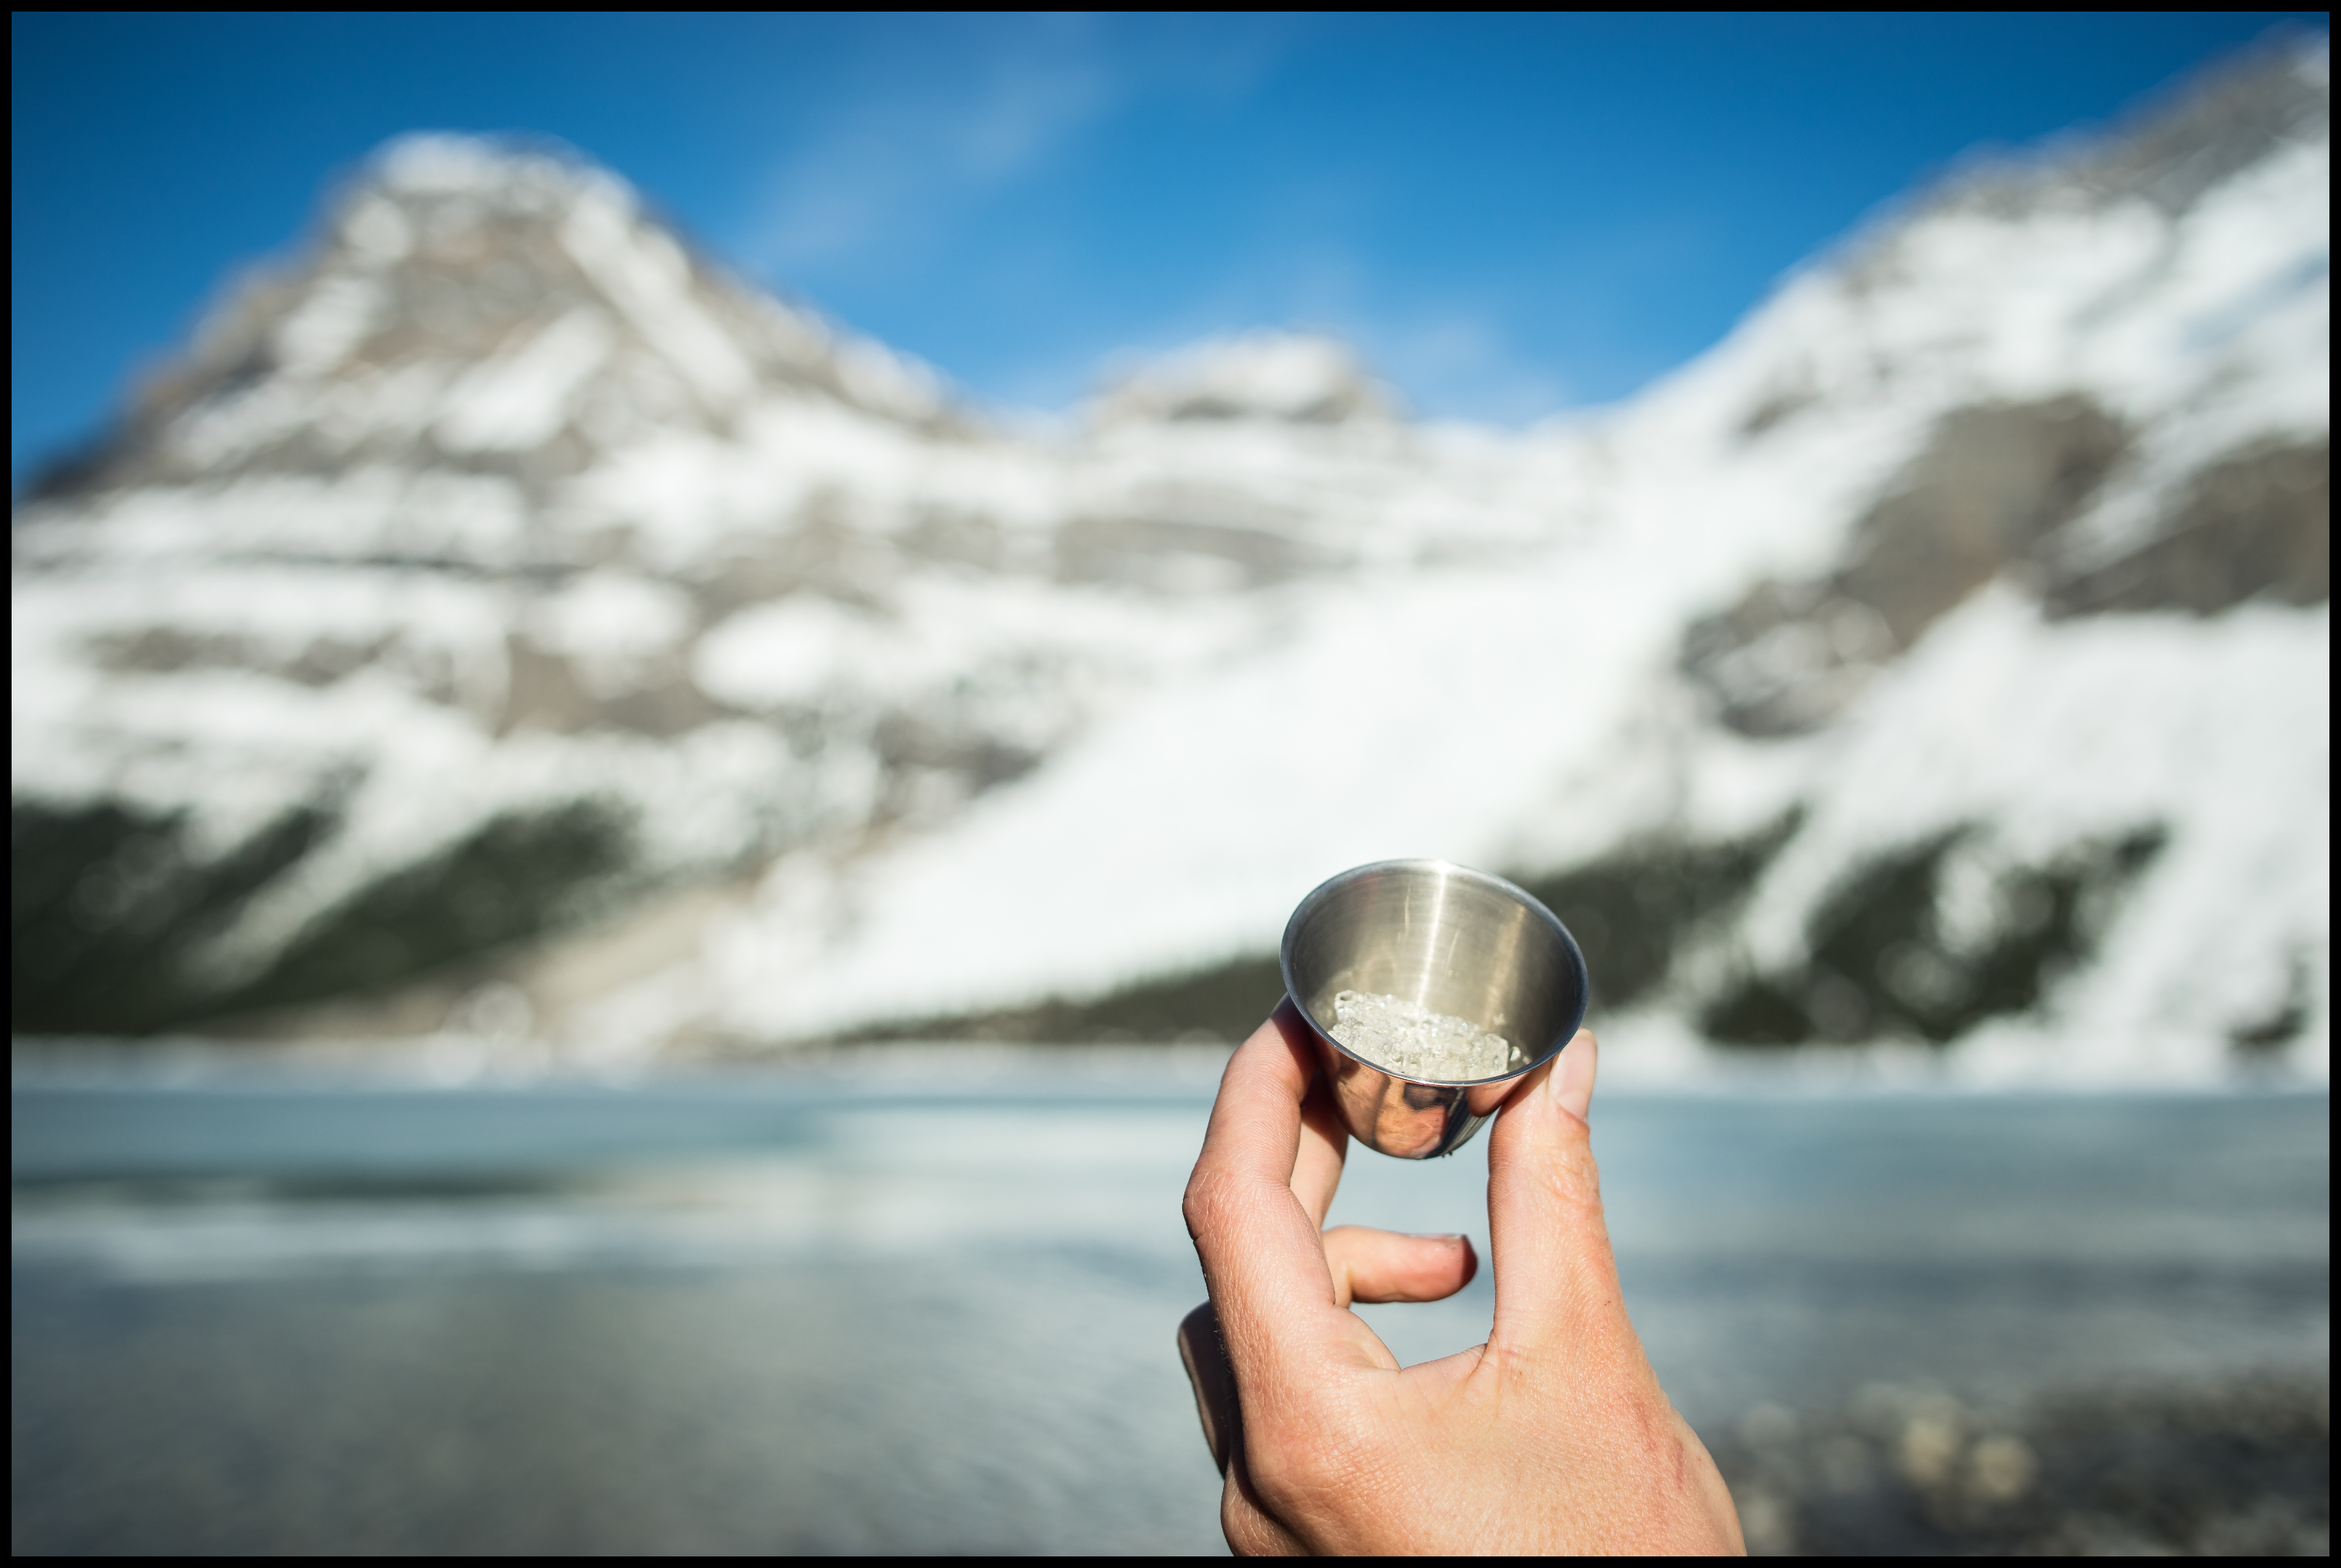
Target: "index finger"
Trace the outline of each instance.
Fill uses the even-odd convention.
[[[1317,1067],[1305,1025],[1287,1002],[1239,1048],[1228,1064],[1184,1201],[1186,1216],[1219,1316],[1222,1340],[1240,1384],[1271,1369],[1280,1355],[1338,1335],[1339,1324],[1357,1321],[1338,1306],[1319,1228],[1321,1219],[1294,1189],[1295,1166],[1302,1150],[1302,1108]]]

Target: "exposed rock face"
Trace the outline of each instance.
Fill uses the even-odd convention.
[[[324,1002],[350,1029],[469,1027],[489,987],[562,1049],[604,1055],[931,1028],[1176,1034],[1266,1006],[1275,930],[1310,884],[1355,860],[1428,851],[1521,873],[1583,925],[1603,1001],[1740,1044],[1904,1037],[1945,1043],[1984,1074],[2205,1075],[2236,1051],[2321,1076],[2327,1048],[2328,93],[2321,48],[2256,55],[2119,135],[1967,174],[1791,281],[1716,351],[1618,411],[1526,434],[1416,427],[1340,344],[1269,333],[1216,341],[1125,374],[1061,441],[996,431],[918,366],[741,283],[676,242],[615,178],[542,152],[436,138],[396,145],[334,203],[310,247],[234,293],[108,440],[49,475],[14,528],[13,1019],[19,1030],[136,1032]]]
[[[2208,616],[2257,598],[2299,607],[2329,602],[2329,443],[2327,440],[2266,442],[2209,465],[2192,479],[2187,492],[2157,535],[2123,556],[2052,581],[2047,597],[2052,612],[2062,615],[2171,610]]]
[[[2085,398],[2070,395],[2031,404],[1986,404],[1957,409],[1941,419],[1924,449],[1848,535],[1845,562],[1824,580],[1797,584],[1761,582],[1728,612],[1695,622],[1686,634],[1683,660],[1687,673],[1716,700],[1721,722],[1744,735],[1770,736],[1801,733],[1836,716],[1878,669],[1916,642],[1935,621],[1987,582],[2013,571],[2038,574],[2047,541],[2096,494],[2127,443],[2119,422]]]
[[[2151,537],[2111,560],[2080,566],[2060,552],[2057,530],[2082,511],[2122,456],[2128,439],[2116,421],[2081,398],[2065,397],[2037,405],[1966,407],[1946,417],[1917,460],[1849,534],[1846,563],[1822,580],[1758,582],[1731,610],[1696,620],[1685,632],[1681,664],[1725,726],[1752,738],[1803,734],[1837,717],[1875,674],[1977,588],[2005,575],[2038,589],[2055,616],[2177,610],[2207,616],[2258,598],[2298,607],[2329,602],[2329,444],[2322,441],[2262,442],[2203,468]]]

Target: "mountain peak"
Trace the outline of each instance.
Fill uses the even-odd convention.
[[[385,144],[371,159],[366,184],[393,196],[471,195],[493,201],[507,200],[533,189],[570,194],[591,184],[625,190],[623,183],[555,144],[502,141],[453,133],[424,132],[404,134]]]
[[[2047,205],[2077,203],[2094,207],[2138,199],[2174,217],[2243,170],[2289,146],[2321,144],[2329,134],[2329,45],[2321,36],[2273,38],[2187,81],[2177,93],[2149,104],[2106,133],[2054,138],[2032,158],[1986,164],[1951,183],[1940,199],[1946,206],[1973,208],[2003,216],[2020,216]]]
[[[1093,412],[1101,423],[1233,420],[1302,423],[1336,423],[1356,419],[1389,420],[1395,413],[1395,400],[1368,372],[1350,348],[1335,339],[1317,334],[1257,331],[1206,340],[1171,353],[1120,379],[1098,400]]]
[[[51,493],[259,473],[319,473],[378,463],[493,471],[538,487],[589,467],[595,455],[662,430],[725,430],[756,403],[812,398],[921,427],[946,418],[937,380],[925,369],[737,281],[687,248],[621,178],[557,148],[432,133],[390,143],[331,201],[313,239],[286,263],[249,273],[204,319],[187,354],[148,383],[107,445]]]

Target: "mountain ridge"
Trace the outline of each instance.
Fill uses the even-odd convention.
[[[1615,989],[1652,1063],[1699,1056],[1682,1032],[1785,1042],[1943,1037],[1977,1072],[2054,1073],[2055,1033],[2094,1037],[2072,1071],[2202,1076],[2300,997],[2277,1054],[2322,1077],[2329,930],[2312,878],[2255,883],[2198,865],[2233,819],[2323,799],[2324,718],[2222,698],[2194,670],[2306,692],[2329,599],[2325,55],[2298,45],[2217,76],[2141,129],[1998,175],[2030,203],[1981,199],[1968,173],[1797,275],[1714,351],[1621,408],[1517,435],[1412,424],[1338,344],[1258,333],[1198,347],[1109,388],[1081,430],[1047,441],[986,425],[911,364],[738,286],[662,233],[613,175],[442,138],[403,143],[338,203],[296,296],[255,297],[99,465],[20,509],[14,534],[17,1027],[123,1029],[303,1004],[281,1027],[496,1029],[587,1059],[996,1017],[1256,953],[1307,883],[1350,860],[1430,849],[1532,876],[1622,941],[1636,878],[1691,889],[1725,845],[1773,844],[1728,894],[1681,893],[1656,978]],[[2104,740],[2154,762],[2156,789],[2051,804],[2058,769],[2097,769],[2048,726],[2020,778],[1948,766],[1899,815],[1846,796],[1844,778],[1951,743],[1933,689],[2018,725],[2121,706],[2111,646],[2170,672],[2173,708]],[[2222,907],[2272,888],[2276,915],[2234,966],[2169,1008],[2164,1046],[2117,1048],[2137,1010],[2098,992],[2201,934],[2166,908],[2191,878]],[[2225,725],[2269,776],[2207,800],[2157,733]]]

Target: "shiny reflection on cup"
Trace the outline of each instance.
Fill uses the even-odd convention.
[[[1589,978],[1580,949],[1559,918],[1529,894],[1501,878],[1439,860],[1390,860],[1344,870],[1311,891],[1294,910],[1283,936],[1280,958],[1286,990],[1311,1028],[1333,1099],[1350,1136],[1385,1155],[1417,1159],[1449,1154],[1472,1137],[1521,1077],[1564,1049],[1581,1024],[1589,1001]],[[1522,1065],[1498,1077],[1465,1083],[1404,1077],[1358,1055],[1333,1037],[1336,997],[1344,989],[1393,996],[1502,1036],[1522,1051]]]

